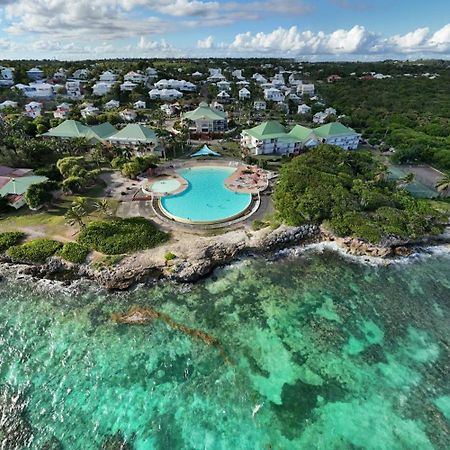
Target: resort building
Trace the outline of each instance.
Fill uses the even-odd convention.
[[[190,82],[183,80],[166,79],[162,79],[157,82],[154,85],[155,88],[160,90],[165,89],[175,89],[181,91],[190,92],[194,92],[196,89],[196,85]]]
[[[230,94],[226,91],[221,91],[217,96],[217,101],[222,103],[226,103],[229,102],[230,98],[231,98]]]
[[[316,113],[313,117],[313,122],[319,124],[324,124],[330,117],[335,116],[336,116],[336,110],[333,108],[328,108],[324,110],[326,111]]]
[[[86,69],[78,69],[73,73],[71,78],[74,80],[80,80],[84,81],[88,79],[89,77],[89,71]]]
[[[178,103],[174,103],[176,104],[164,104],[160,106],[160,109],[165,115],[170,116],[174,115],[179,113],[180,109],[180,107]]]
[[[133,110],[129,109],[122,110],[119,114],[122,119],[129,122],[135,121],[137,117],[137,113]]]
[[[150,79],[153,79],[157,77],[157,73],[158,74],[156,69],[149,67],[145,70],[145,72],[146,76]]]
[[[127,146],[143,146],[150,147],[152,151],[156,151],[159,144],[158,139],[154,131],[144,125],[138,124],[129,124],[124,128],[108,137],[106,140],[112,144]]]
[[[48,178],[43,176],[37,176],[33,175],[33,171],[30,169],[17,169],[4,166],[0,166],[0,197],[6,198],[8,205],[16,209],[18,209],[25,205],[25,200],[24,195],[30,186],[48,181]]]
[[[82,117],[85,118],[86,118],[90,116],[94,116],[98,115],[100,111],[99,108],[96,107],[92,105],[89,105],[80,111]]]
[[[277,121],[267,121],[251,129],[243,130],[241,137],[241,146],[255,155],[270,154],[276,154],[285,155],[297,153],[304,149],[316,146],[322,143],[337,145],[347,150],[357,149],[359,143],[360,135],[353,130],[339,123],[331,123],[318,128],[312,129],[299,125],[297,125],[289,131]]]
[[[253,107],[255,110],[260,111],[266,110],[267,106],[266,102],[264,101],[259,100],[254,102]]]
[[[53,75],[52,79],[56,82],[61,82],[65,81],[67,77],[67,73],[65,69],[61,68],[59,68]]]
[[[239,80],[243,80],[245,79],[243,75],[242,76],[242,71],[241,69],[237,69],[237,70],[232,71],[231,75],[235,78]]]
[[[74,120],[66,120],[56,127],[52,128],[47,132],[41,135],[43,137],[53,138],[70,139],[83,138],[92,143],[105,142],[107,138],[116,133],[117,133],[117,129],[108,122],[98,125],[92,126],[88,126]]]
[[[201,134],[222,133],[226,131],[228,127],[227,115],[223,112],[209,107],[207,103],[202,102],[197,109],[183,114],[181,119],[184,121],[190,123],[189,128],[191,133]]]
[[[226,77],[222,74],[222,70],[219,68],[210,68],[209,70],[209,74],[210,74],[207,80],[209,82],[218,82],[226,79]]]
[[[231,90],[231,83],[227,81],[223,80],[221,81],[216,83],[216,85],[220,91],[227,91]]]
[[[104,82],[110,83],[114,83],[117,79],[117,75],[110,71],[104,71],[99,77],[99,81]]]

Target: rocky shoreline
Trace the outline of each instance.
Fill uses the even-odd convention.
[[[179,283],[193,283],[211,274],[215,268],[229,264],[239,258],[250,255],[273,256],[277,251],[294,247],[323,242],[333,243],[345,253],[351,256],[389,260],[410,255],[417,252],[421,247],[450,244],[450,235],[447,233],[440,236],[416,241],[390,240],[378,246],[353,238],[337,238],[328,231],[315,225],[306,225],[298,227],[290,227],[283,225],[274,230],[266,228],[258,231],[232,231],[219,236],[209,237],[192,237],[192,240],[169,244],[159,249],[158,255],[155,256],[155,249],[127,256],[114,266],[98,268],[88,264],[80,265],[69,263],[57,257],[50,258],[47,263],[39,265],[15,264],[5,258],[0,262],[0,276],[9,279],[20,279],[25,278],[47,280],[68,286],[77,281],[86,280],[106,290],[126,290],[140,283],[152,283],[162,280],[168,280]],[[169,261],[160,255],[170,252],[176,256]]]

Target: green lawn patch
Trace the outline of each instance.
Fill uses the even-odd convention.
[[[66,260],[67,261],[77,264],[81,264],[85,262],[88,255],[90,251],[88,247],[77,243],[72,242],[64,243],[64,246],[58,251],[57,255]]]
[[[113,255],[129,253],[152,248],[168,240],[168,234],[161,231],[153,224],[144,218],[140,217],[133,218],[105,220],[92,222],[80,233],[78,239],[79,243],[105,254]]]
[[[6,251],[7,250],[11,247],[17,244],[25,237],[25,233],[19,232],[2,232],[4,233],[0,233],[0,252]]]
[[[7,255],[15,262],[38,263],[44,263],[46,259],[54,255],[64,244],[54,240],[42,238],[33,240],[21,245],[17,245],[10,247],[7,251]]]

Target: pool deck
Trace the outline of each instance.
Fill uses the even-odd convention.
[[[207,167],[232,168],[237,169],[225,181],[225,187],[231,191],[239,193],[257,194],[267,189],[269,185],[269,173],[255,166],[251,166],[235,161],[203,161],[200,163],[197,161],[187,161],[183,163],[176,163],[163,165],[158,168],[155,173],[145,178],[145,185],[142,189],[145,194],[157,198],[175,195],[183,192],[188,188],[189,184],[182,176],[177,173],[177,170],[181,169]],[[151,190],[151,185],[155,182],[164,180],[167,179],[177,179],[180,183],[180,187],[174,191],[168,192],[156,192]]]

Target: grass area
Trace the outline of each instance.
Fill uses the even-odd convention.
[[[208,145],[212,150],[219,153],[223,156],[241,159],[242,149],[241,151],[240,143],[235,141],[227,141],[214,144]]]
[[[447,199],[443,199],[423,200],[423,201],[427,202],[430,206],[434,208],[440,212],[444,214],[449,214],[450,216],[450,198],[445,198]]]
[[[153,223],[142,217],[134,217],[136,218],[106,220],[91,222],[79,235],[78,239],[81,244],[105,254],[112,255],[123,254],[152,248],[167,241],[169,237],[167,234],[159,230]]]

